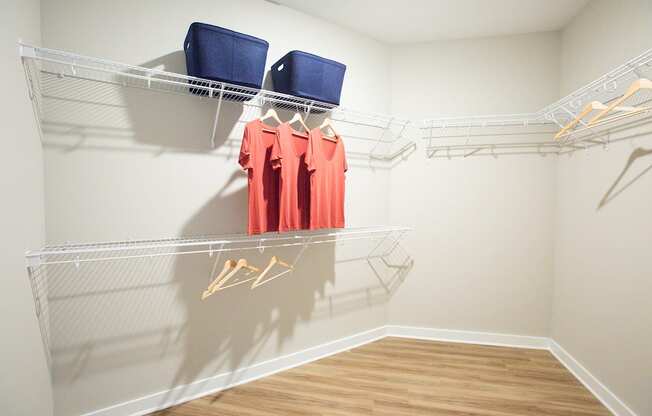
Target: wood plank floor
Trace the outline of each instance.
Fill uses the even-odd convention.
[[[412,416],[427,415],[474,416],[574,415],[589,416],[611,414],[548,351],[390,338],[385,339],[206,397],[155,413],[156,416],[205,416],[334,415]]]

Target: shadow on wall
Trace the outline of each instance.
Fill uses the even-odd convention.
[[[638,147],[632,152],[623,169],[614,182],[610,187],[601,200],[597,208],[599,210],[603,208],[606,204],[610,202],[641,178],[652,169],[652,163],[651,163],[631,179],[624,183],[621,183],[626,175],[638,159],[645,158],[652,154],[652,149],[646,149]]]
[[[364,244],[349,242],[338,245],[348,256],[336,255],[336,245],[330,244],[308,248],[293,272],[251,291],[247,284],[216,293],[204,302],[199,296],[227,256],[186,255],[96,263],[84,263],[78,270],[72,265],[48,266],[48,301],[55,390],[70,393],[67,386],[92,384],[96,377],[119,370],[133,383],[157,390],[165,389],[160,383],[151,383],[152,365],[159,362],[162,366],[155,375],[169,381],[169,388],[183,386],[214,375],[246,367],[258,361],[264,350],[267,358],[283,351],[283,345],[293,337],[297,325],[302,322],[330,319],[386,302],[397,290],[412,267],[412,261],[399,246],[388,240],[376,256],[367,256],[376,242]],[[263,267],[273,254],[290,262],[296,259],[301,247],[233,253],[233,259],[244,255],[251,264]],[[62,414],[75,414],[96,409],[75,402],[86,398],[68,397],[56,394],[57,407]],[[120,389],[120,385],[107,389],[106,406],[152,392],[128,390],[117,397],[109,396]],[[207,204],[187,225],[188,232],[201,227],[203,222],[212,220],[213,204]],[[335,290],[338,273],[350,278],[356,275],[357,287]],[[174,402],[185,395],[186,387],[171,391],[160,404]],[[338,287],[347,284],[340,281]]]
[[[596,210],[598,211],[612,201],[636,182],[652,169],[652,163],[648,164],[650,155],[652,155],[652,149],[640,147],[636,147],[631,153],[622,170],[599,202]],[[631,133],[614,140],[615,141],[634,140],[638,138],[652,138],[652,131],[643,131],[645,132]],[[630,171],[642,163],[647,167],[640,169],[636,175],[629,180],[624,181]]]
[[[253,114],[245,114],[245,103],[224,100],[222,106],[215,136],[215,146],[219,151],[214,153],[211,144],[212,129],[218,101],[212,98],[188,95],[184,92],[178,95],[137,88],[125,88],[107,83],[101,83],[68,77],[62,79],[53,75],[41,74],[40,86],[42,98],[42,123],[48,147],[73,151],[83,146],[87,149],[157,153],[200,153],[218,156],[232,156],[239,148],[239,144],[245,119],[253,117]],[[146,63],[142,66],[176,72],[185,73],[184,51],[177,51]],[[150,147],[134,148],[131,143]],[[251,112],[257,109],[247,106],[246,111]],[[97,139],[115,139],[101,141]]]
[[[332,318],[384,303],[398,288],[413,265],[409,255],[392,241],[362,240],[335,244],[322,244],[307,248],[300,258],[301,247],[225,253],[219,255],[177,255],[82,264],[79,270],[72,265],[50,265],[39,276],[41,290],[46,291],[56,407],[61,414],[77,414],[97,409],[98,390],[106,392],[99,400],[107,406],[160,389],[184,385],[215,374],[245,367],[263,357],[280,353],[294,334],[298,323]],[[215,151],[209,145],[216,100],[181,95],[177,96],[74,79],[50,79],[45,76],[41,84],[43,99],[52,105],[43,106],[44,145],[48,151],[74,158],[77,151],[92,152],[89,158],[111,153],[115,165],[67,164],[85,170],[74,175],[128,175],[132,165],[120,165],[121,161],[141,152],[153,153],[155,158],[165,153],[185,153],[229,159],[230,166],[223,170],[221,161],[205,175],[217,175],[222,181],[217,192],[194,212],[174,234],[185,236],[236,233],[246,229],[247,189],[237,185],[247,176],[236,167],[244,113],[249,110],[241,103],[226,102],[222,108]],[[263,269],[273,254],[290,263],[298,259],[294,271],[253,291],[245,284],[216,294],[205,301],[199,300],[202,292],[227,259],[246,257],[249,263]],[[125,204],[142,204],[158,208],[175,201],[154,199],[167,193],[121,194],[122,182],[114,188],[90,193],[83,203],[66,203],[68,219],[47,218],[51,221],[67,221],[70,231],[81,226],[69,222],[84,216],[87,205],[102,206],[106,193]],[[186,72],[182,50],[143,64],[175,72]],[[120,377],[147,390],[137,392],[121,384],[95,389],[92,383],[96,376],[121,370]],[[184,176],[190,188],[198,179],[182,170],[172,174]],[[92,395],[70,394],[88,387],[97,392]],[[164,402],[183,396],[185,391],[177,389]],[[146,231],[151,218],[138,218]],[[53,192],[51,198],[66,198],[65,192]],[[151,370],[156,363],[157,367],[153,382]],[[283,119],[292,115],[278,111]],[[138,163],[154,163],[141,158]],[[379,246],[378,255],[369,256]]]
[[[149,91],[130,88],[123,90],[125,101],[133,116],[135,139],[157,146],[173,149],[183,149],[193,151],[210,151],[212,131],[218,100],[207,97],[184,96],[184,103],[165,98],[153,100]],[[245,108],[242,102],[223,100],[215,136],[215,147],[219,148],[225,145],[228,138],[233,138],[234,128],[242,118]],[[176,51],[140,65],[149,68],[154,68],[176,73],[186,74],[185,57],[184,51]],[[205,105],[199,110],[198,102]],[[187,111],[188,107],[194,110]]]
[[[222,100],[219,116],[216,121],[218,100],[214,98],[188,95],[185,87],[181,87],[178,95],[139,88],[127,88],[111,83],[103,83],[67,76],[63,78],[51,73],[41,73],[39,87],[42,97],[42,125],[45,133],[56,135],[57,140],[48,139],[46,146],[72,151],[82,146],[99,150],[126,151],[125,147],[131,142],[145,146],[138,149],[132,147],[129,151],[140,151],[159,155],[167,153],[203,153],[207,155],[232,158],[237,155],[244,125],[274,105],[266,101],[260,109],[258,100],[244,101]],[[370,152],[384,154],[394,145],[383,142],[396,137],[398,132],[367,125],[351,125],[347,123],[336,123],[340,136],[357,140],[346,140],[347,158],[352,166],[370,169],[386,169],[391,167],[370,157]],[[185,56],[183,51],[179,50],[142,64],[141,66],[179,73],[185,73]],[[305,119],[310,128],[318,127],[330,112],[316,113],[312,111]],[[282,120],[289,120],[297,110],[306,111],[303,107],[292,109],[274,107]],[[264,89],[273,90],[271,72],[267,71],[263,84]],[[98,138],[117,139],[100,142],[93,140]],[[213,136],[214,121],[217,127]],[[294,128],[302,129],[295,123]],[[213,149],[212,139],[216,142]]]

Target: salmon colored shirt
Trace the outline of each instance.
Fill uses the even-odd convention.
[[[329,228],[345,228],[344,208],[345,190],[345,173],[348,169],[343,142],[340,136],[336,136],[336,142],[324,138],[323,134],[319,128],[311,130],[306,159],[308,169],[311,173],[310,178],[310,229]]]
[[[277,136],[277,128],[265,125],[257,119],[248,123],[245,127],[239,157],[239,163],[248,173],[248,234],[258,234],[273,231],[278,231],[279,215],[279,178],[278,171],[273,169],[270,158]]]
[[[286,231],[304,229],[308,229],[310,225],[309,221],[310,215],[310,175],[305,160],[309,142],[308,133],[301,133],[296,131],[287,123],[283,123],[278,128],[277,140],[272,153],[272,163],[273,167],[280,170],[279,231]]]

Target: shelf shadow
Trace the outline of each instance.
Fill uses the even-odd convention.
[[[221,372],[232,371],[305,344],[312,345],[310,340],[295,340],[299,325],[367,309],[387,301],[410,269],[394,267],[402,262],[391,258],[396,252],[389,254],[386,263],[362,254],[357,261],[341,261],[341,244],[320,244],[306,250],[292,273],[252,291],[245,284],[217,294],[202,303],[199,296],[227,258],[246,257],[251,264],[264,268],[273,254],[287,261],[296,258],[302,247],[296,247],[206,255],[183,255],[92,263],[47,266],[38,290],[45,295],[55,388],[70,396],[55,394],[57,412],[75,414],[89,412],[90,400],[82,392],[89,383],[106,383],[111,386],[98,401],[110,404],[161,389],[186,385]],[[137,234],[151,231],[161,205],[176,209],[173,193],[163,189],[166,181],[142,176],[145,170],[161,168],[145,156],[123,165],[128,158],[114,160],[108,171],[101,158],[109,151],[139,152],[150,146],[164,152],[185,152],[204,155],[237,154],[243,110],[243,103],[224,103],[217,135],[217,149],[211,149],[209,139],[217,102],[208,98],[167,94],[159,100],[156,92],[65,78],[43,82],[45,100],[57,100],[57,105],[44,106],[45,147],[67,153],[83,150],[98,150],[92,159],[79,161],[70,155],[47,155],[50,185],[54,187],[77,174],[91,178],[115,175],[117,179],[106,189],[119,212],[141,216],[128,231]],[[193,175],[215,175],[217,186],[202,182],[190,191],[208,192],[205,200],[189,207],[171,234],[184,236],[240,233],[246,228],[247,208],[246,175],[234,164],[225,167],[208,163],[203,171],[195,170]],[[62,221],[68,228],[58,233],[75,235],[89,205],[107,204],[101,189],[85,196],[85,201],[66,202],[66,218],[49,218]],[[144,65],[184,73],[181,50],[149,62]],[[132,391],[108,374],[121,369],[147,391]],[[346,254],[355,257],[366,249],[360,241],[346,249]],[[67,195],[54,192],[48,203],[56,207]],[[184,388],[173,390],[163,403],[184,395]],[[184,174],[183,159],[170,175]],[[120,236],[125,230],[106,230],[109,236]],[[200,180],[188,175],[188,188]],[[125,186],[130,179],[137,186]],[[131,207],[141,203],[140,211]]]
[[[202,96],[189,95],[183,86],[179,87],[183,93],[179,94],[93,81],[71,77],[59,77],[53,74],[42,73],[38,89],[41,97],[41,122],[46,147],[69,152],[81,149],[112,150],[136,152],[151,152],[157,155],[172,152],[201,153],[205,155],[234,157],[237,153],[245,124],[270,108],[275,108],[282,120],[289,120],[296,111],[306,111],[301,104],[292,109],[279,107],[270,102],[264,102],[262,108],[245,101],[223,100],[219,116],[216,121],[218,99]],[[369,153],[379,144],[375,138],[382,132],[377,128],[337,123],[338,133],[345,138],[347,155],[351,166],[375,169],[388,169],[405,158],[397,158],[390,163],[372,159]],[[141,64],[145,67],[180,73],[185,73],[185,57],[183,51],[177,51]],[[311,128],[320,125],[323,119],[332,115],[329,111],[319,113],[312,111],[306,121]],[[271,75],[268,70],[264,79],[263,88],[273,90]],[[214,137],[212,133],[215,120],[217,124]],[[388,130],[386,140],[395,133]]]
[[[168,148],[187,148],[199,151],[211,151],[211,134],[219,100],[208,97],[176,96],[172,99],[166,97],[171,94],[160,93],[156,94],[165,94],[166,99],[153,99],[151,91],[134,88],[125,88],[123,94],[131,116],[136,139],[140,141]],[[220,147],[232,133],[244,110],[242,102],[223,100],[217,124],[217,128],[214,139],[216,147]],[[151,68],[160,69],[170,72],[186,74],[185,53],[179,50],[144,63],[140,66]]]
[[[247,367],[256,362],[261,354],[273,355],[281,352],[285,343],[293,338],[300,322],[327,320],[384,303],[393,295],[411,269],[412,261],[396,248],[391,248],[376,256],[357,256],[341,259],[335,257],[336,244],[320,244],[318,248],[309,248],[295,268],[294,272],[254,291],[243,285],[215,295],[202,303],[200,294],[225,256],[194,255],[84,264],[78,270],[72,265],[48,266],[50,318],[54,340],[52,351],[55,385],[85,383],[97,375],[123,368],[131,372],[140,367],[173,360],[176,370],[169,388],[182,387],[171,391],[160,403],[171,403],[185,394],[184,386],[210,376]],[[336,290],[336,266],[356,271],[357,280],[378,277],[378,283],[345,290]],[[233,254],[234,259],[244,254],[252,264],[264,265],[272,254],[290,260],[298,250],[287,248]],[[187,230],[205,229],[202,223],[213,219],[212,210],[224,204],[209,203],[187,224]],[[367,273],[359,273],[362,269],[350,265],[365,266]],[[378,268],[386,263],[386,273]],[[272,353],[270,342],[276,345]],[[232,378],[229,383],[240,381]],[[155,373],[161,375],[161,367]]]
[[[383,245],[364,241],[321,244],[306,249],[292,272],[251,292],[246,284],[218,293],[205,301],[200,301],[200,294],[227,258],[246,257],[249,262],[262,268],[273,254],[289,262],[296,258],[302,247],[294,247],[226,253],[219,255],[184,255],[83,264],[77,269],[73,264],[48,266],[46,289],[52,346],[54,384],[59,386],[84,384],[105,373],[123,369],[133,377],[142,377],[148,388],[163,390],[164,386],[148,383],[149,375],[134,373],[142,366],[148,366],[160,378],[170,373],[169,392],[160,403],[170,403],[185,395],[187,386],[202,379],[218,374],[245,368],[265,358],[279,355],[294,337],[300,324],[328,320],[383,304],[394,294],[411,268],[411,258],[390,239]],[[236,171],[226,180],[221,189],[188,220],[182,230],[181,235],[220,234],[236,233],[246,226],[246,188],[238,185],[244,173]],[[352,287],[352,282],[367,282],[361,287]],[[337,279],[341,274],[356,279]],[[345,246],[345,250],[336,253],[336,247]],[[132,392],[136,397],[149,392]],[[106,397],[109,403],[116,398]]]

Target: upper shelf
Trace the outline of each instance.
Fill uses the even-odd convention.
[[[266,106],[272,106],[278,109],[302,112],[307,115],[327,112],[330,118],[336,122],[359,126],[366,131],[359,135],[345,135],[349,138],[366,140],[382,144],[395,142],[402,138],[410,122],[409,120],[371,112],[364,112],[348,109],[332,104],[261,89],[256,89],[149,68],[131,65],[57,50],[26,45],[20,45],[20,53],[26,68],[31,99],[37,99],[38,85],[40,78],[46,76],[55,80],[69,78],[126,87],[131,87],[195,97],[202,100],[212,100],[217,106],[211,138],[214,145],[222,102],[237,102],[244,106],[262,108]],[[399,156],[389,151],[381,153],[375,145],[369,155],[372,159],[391,160]],[[251,117],[249,111],[246,116]]]
[[[604,145],[609,141],[603,137],[615,126],[619,126],[626,122],[643,120],[649,118],[650,110],[634,112],[628,115],[607,120],[590,127],[582,124],[570,134],[563,135],[562,140],[553,140],[554,134],[576,117],[589,102],[596,101],[607,104],[621,96],[631,83],[640,78],[652,78],[652,50],[649,50],[557,101],[536,112],[531,113],[443,117],[424,120],[422,127],[422,138],[428,141],[427,153],[429,157],[443,157],[468,156],[533,153],[546,154],[550,153],[563,154],[596,145]],[[638,106],[649,103],[650,97],[640,96],[638,100],[627,105]],[[462,145],[457,140],[465,140]]]

